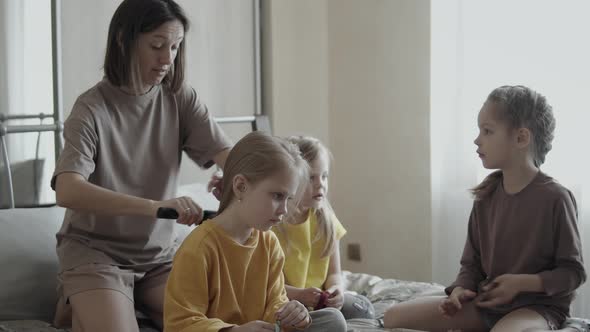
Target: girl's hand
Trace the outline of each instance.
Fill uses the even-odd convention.
[[[276,318],[280,323],[281,327],[288,329],[304,329],[308,327],[311,323],[311,318],[307,309],[303,304],[296,300],[291,300],[278,310],[276,314]]]
[[[235,326],[229,329],[224,329],[221,331],[242,332],[255,332],[274,331],[274,325],[270,323],[262,321],[253,321],[239,326]]]
[[[476,305],[483,308],[491,308],[500,305],[507,304],[513,301],[516,296],[520,293],[522,282],[519,275],[511,274],[505,274],[496,278],[491,282],[482,288],[483,291],[480,297],[476,302]]]
[[[325,302],[326,307],[331,307],[335,308],[339,310],[341,309],[344,303],[344,297],[342,291],[337,287],[332,287],[327,290],[330,294]]]
[[[312,287],[308,288],[300,289],[295,299],[302,303],[305,307],[311,308],[315,307],[318,303],[320,299],[322,292],[322,290],[318,288]]]
[[[443,316],[447,317],[451,317],[453,316],[462,309],[462,304],[470,301],[474,299],[478,294],[470,290],[459,287],[455,287],[452,292],[447,299],[443,300],[439,307],[439,311]]]
[[[154,211],[152,215],[156,216],[158,208],[162,207],[171,208],[175,209],[179,216],[176,223],[187,225],[199,224],[202,220],[203,215],[202,208],[197,204],[189,197],[184,196],[168,200],[156,202]]]
[[[211,178],[208,184],[208,192],[210,192],[219,200],[221,200],[222,196],[223,184],[223,174],[220,172],[217,172],[213,173]]]

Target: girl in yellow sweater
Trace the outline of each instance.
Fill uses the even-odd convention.
[[[318,140],[311,137],[295,136],[288,139],[299,147],[303,158],[307,161],[310,167],[310,177],[303,197],[296,210],[285,223],[273,228],[279,239],[286,257],[284,271],[287,295],[292,300],[297,300],[309,308],[317,309],[332,308],[341,310],[345,319],[356,318],[374,318],[374,310],[370,301],[363,296],[344,292],[341,275],[339,240],[345,235],[346,231],[335,215],[327,199],[329,170],[331,155],[328,149]]]
[[[225,331],[237,332],[254,331],[273,331],[277,328],[286,331],[297,329],[308,331],[345,331],[345,325],[334,321],[332,313],[314,317],[314,323],[306,309],[300,302],[288,299],[284,286],[283,268],[284,257],[276,236],[269,229],[280,222],[287,213],[287,202],[298,195],[300,185],[309,172],[297,148],[285,140],[258,132],[252,132],[240,140],[231,150],[224,167],[223,189],[218,216],[196,228],[185,240],[176,255],[166,288],[164,308],[164,329],[171,332],[182,331],[188,332]]]

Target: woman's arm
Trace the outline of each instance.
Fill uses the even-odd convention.
[[[219,201],[221,201],[223,189],[223,175],[219,172],[215,172],[209,182],[207,187],[208,191],[212,193]],[[222,169],[223,169],[228,156],[231,149],[229,148],[223,150],[216,154],[213,158],[214,162]]]
[[[213,157],[213,159],[216,165],[217,165],[222,169],[223,169],[228,156],[231,149],[229,148],[227,148],[222,150]]]
[[[55,189],[57,204],[60,206],[76,210],[83,210],[89,212],[110,215],[134,215],[156,217],[157,204],[154,201],[133,196],[119,193],[106,189],[88,182],[82,175],[72,172],[65,172],[57,176]]]
[[[188,197],[182,197],[164,201],[155,201],[125,194],[115,192],[90,183],[80,174],[73,172],[65,172],[57,175],[55,188],[57,204],[60,206],[75,210],[80,210],[92,213],[115,216],[128,215],[150,217],[156,217],[158,208],[163,207],[167,207],[175,209],[179,213],[178,223],[190,225],[199,221],[202,217],[202,209]]]

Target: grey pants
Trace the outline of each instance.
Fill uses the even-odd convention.
[[[338,309],[332,308],[325,308],[320,310],[310,312],[312,322],[311,326],[306,329],[305,332],[347,332],[347,325],[343,315]]]
[[[355,318],[374,319],[375,317],[375,312],[374,308],[372,304],[365,296],[354,293],[346,292],[344,294],[344,303],[341,311],[344,316],[346,320]]]
[[[370,301],[365,296],[349,293],[348,292],[344,294],[344,304],[341,310],[338,310],[334,308],[326,308],[310,312],[312,323],[310,327],[304,331],[308,332],[342,332],[347,331],[347,326],[346,319],[357,318],[374,318],[374,308]]]

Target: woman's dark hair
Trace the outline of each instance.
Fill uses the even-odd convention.
[[[137,42],[140,34],[153,31],[165,23],[176,20],[180,21],[183,26],[185,33],[189,28],[189,22],[182,8],[172,0],[124,0],[119,6],[112,17],[109,28],[106,52],[104,62],[104,71],[107,78],[114,86],[134,86],[134,79],[138,74],[136,64],[136,54]],[[179,46],[178,52],[171,69],[161,83],[169,85],[172,91],[177,92],[182,85],[184,80],[185,48],[182,41]]]

